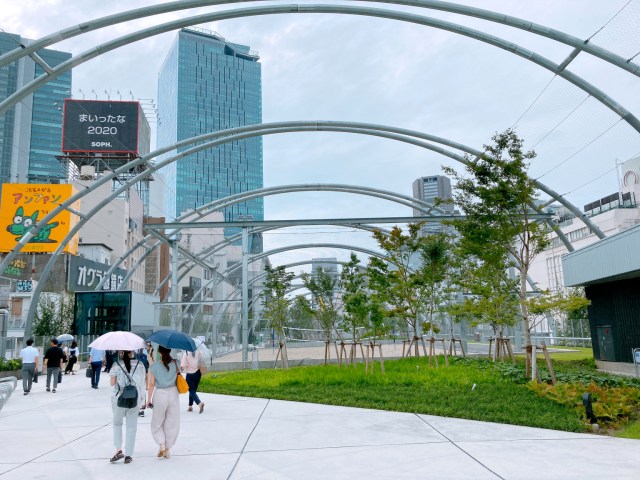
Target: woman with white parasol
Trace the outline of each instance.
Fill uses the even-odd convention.
[[[120,332],[110,332],[100,337],[90,344],[90,347],[101,350],[118,350],[118,357],[109,373],[110,383],[113,388],[113,394],[111,398],[113,417],[114,444],[116,451],[110,459],[111,463],[116,462],[123,458],[125,464],[131,463],[137,431],[138,411],[143,402],[145,390],[145,369],[143,364],[133,358],[133,351],[146,347],[142,338],[132,333],[118,331]],[[126,417],[126,440],[124,454],[122,448],[122,428]]]

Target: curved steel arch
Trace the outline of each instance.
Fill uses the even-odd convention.
[[[200,135],[157,150],[137,159],[131,161],[108,174],[104,175],[94,182],[91,188],[80,191],[62,203],[39,221],[33,227],[0,262],[0,270],[5,269],[27,242],[45,225],[59,213],[70,208],[73,203],[112,179],[156,157],[190,144],[228,135],[229,138],[202,144],[184,151],[157,164],[151,165],[149,169],[137,175],[124,184],[93,209],[89,216],[132,185],[172,162],[196,152],[228,142],[253,136],[291,132],[310,131],[338,131],[373,135],[393,139],[425,148],[449,157],[466,165],[470,163],[466,158],[436,146],[405,137],[410,136],[447,145],[479,157],[483,152],[445,138],[410,130],[373,124],[353,122],[322,121],[310,122],[300,121],[298,122],[278,122],[240,127]],[[582,212],[564,197],[535,179],[535,186],[566,207],[580,219],[600,238],[605,238],[604,233]],[[202,214],[199,208],[189,213],[189,215]],[[71,232],[61,243],[65,245],[72,236]],[[395,136],[386,132],[395,132]],[[73,230],[74,235],[78,230]],[[80,222],[76,227],[80,227]]]
[[[468,6],[439,1],[419,0],[356,0],[378,3],[416,7],[444,11],[477,18],[523,30],[536,35],[542,36],[573,47],[575,51],[568,57],[568,61],[573,60],[579,52],[584,51],[635,75],[640,77],[640,66],[608,50],[561,31],[517,17],[502,14],[489,10]],[[30,43],[30,45],[17,48],[0,56],[0,67],[43,48],[73,37],[109,26],[155,15],[199,7],[260,1],[262,0],[183,0],[159,5],[144,7],[103,17],[48,35]]]
[[[312,264],[314,260],[302,260],[304,261],[293,262],[288,264],[282,265],[286,268],[292,268],[298,266]],[[262,272],[262,273],[248,280],[248,285],[251,286],[268,275],[266,272]],[[225,299],[225,301],[232,300],[238,297],[240,293],[238,290],[233,290]],[[211,280],[207,284],[202,286],[198,291],[194,293],[193,298],[198,298],[202,291],[208,287],[211,283]],[[349,262],[334,260],[327,260],[322,263],[329,263],[339,265],[345,265]],[[260,294],[258,293],[249,299],[249,307],[251,308],[257,298]],[[225,314],[229,308],[229,304],[226,304],[223,311],[220,313]],[[198,308],[194,314],[197,315],[203,306],[198,304]],[[255,320],[254,322],[251,328],[255,327]],[[293,278],[300,278],[298,276]]]
[[[482,152],[444,138],[405,129],[353,122],[278,122],[270,124],[245,126],[201,135],[155,151],[128,163],[95,181],[91,188],[80,191],[65,201],[40,220],[15,246],[0,263],[0,272],[4,269],[31,238],[58,213],[67,209],[76,201],[117,176],[158,156],[194,142],[204,142],[153,165],[124,183],[83,217],[69,232],[61,242],[42,272],[42,278],[47,278],[57,255],[62,251],[68,242],[93,215],[121,193],[142,179],[147,177],[164,166],[196,152],[228,142],[259,135],[267,135],[291,132],[312,131],[335,131],[364,134],[388,138],[428,149],[446,156],[464,164],[470,164],[469,160],[459,155],[431,144],[417,140],[411,136],[448,145],[479,156]],[[604,234],[581,212],[563,197],[536,180],[536,186],[564,205],[596,233],[600,238],[604,238]],[[36,301],[42,289],[44,282],[39,282],[33,294]],[[26,327],[30,328],[33,318],[33,313],[30,309]],[[202,209],[196,209],[188,215],[202,215]],[[208,142],[205,140],[218,137],[222,138]],[[219,202],[230,201],[228,197]]]
[[[200,254],[205,258],[241,239],[242,234],[240,233],[230,237],[225,241],[203,250]],[[387,230],[369,225],[362,225],[353,223],[355,224],[341,225],[339,226],[346,227],[355,228],[359,230],[388,232]],[[267,227],[259,229],[253,229],[251,232],[252,234],[265,232],[279,228],[285,228],[283,227]],[[168,274],[157,287],[153,294],[156,295],[161,287],[169,281],[170,277]],[[181,269],[188,267],[189,262],[188,260],[181,263],[179,267]],[[178,282],[187,275],[190,270],[184,271],[178,279]],[[327,221],[327,225],[331,225],[333,224]],[[105,276],[110,273],[108,271]],[[100,288],[96,287],[96,291]],[[123,279],[123,284],[125,283]]]
[[[318,243],[316,244],[305,244],[291,245],[270,250],[262,253],[249,256],[249,263],[259,260],[268,256],[293,250],[312,248],[332,248],[357,251],[383,259],[388,259],[386,256],[373,250],[362,247],[351,246],[343,244],[333,243]],[[225,272],[227,275],[243,267],[239,264],[226,269]]]
[[[427,214],[434,210],[440,213],[445,213],[442,209],[428,202],[404,195],[376,188],[337,184],[302,184],[274,187],[268,187],[225,197],[211,202],[204,206],[198,208],[197,210],[220,209],[255,198],[287,193],[314,191],[327,191],[360,194],[380,198],[413,208]],[[219,250],[218,245],[214,245],[198,253],[205,258]],[[240,238],[240,234],[225,240],[221,243],[227,245]],[[167,282],[169,277],[165,277],[155,292]],[[189,270],[181,274],[179,281],[188,274]],[[115,267],[105,274],[105,281],[108,276]],[[361,229],[360,226],[352,225],[351,227]],[[329,219],[326,225],[332,225]],[[179,268],[184,268],[186,261]],[[272,229],[268,228],[260,231],[267,231]],[[142,263],[139,258],[138,263]]]
[[[220,209],[244,201],[251,198],[262,197],[279,194],[305,191],[328,191],[360,194],[380,198],[411,207],[424,213],[429,214],[433,209],[440,213],[445,213],[442,209],[426,201],[418,199],[394,192],[370,187],[339,184],[301,184],[275,187],[269,187],[239,194],[210,202],[180,217],[180,221],[185,220],[207,210]],[[151,247],[147,246],[145,242],[153,236],[147,235],[128,250],[111,266],[95,289],[99,290],[107,279],[121,264],[130,255],[139,248],[143,247],[148,250],[139,258],[134,266],[123,280],[122,285],[124,286],[146,257],[161,243],[161,239]],[[215,244],[199,253],[197,257],[205,258],[219,250],[219,244]],[[239,234],[224,240],[221,244],[225,246],[240,238]],[[165,284],[169,277],[165,277],[156,290],[156,292]],[[181,274],[179,281],[188,274],[189,270]],[[256,233],[271,230],[271,228],[265,228]],[[185,261],[179,268],[181,269],[189,262]],[[361,228],[354,225],[352,227]]]
[[[286,5],[282,6],[255,7],[193,16],[141,30],[100,45],[66,61],[53,68],[46,74],[31,82],[0,103],[0,114],[45,83],[56,78],[64,72],[102,54],[128,44],[162,33],[195,24],[234,18],[275,14],[298,13],[329,13],[367,16],[399,20],[440,29],[472,38],[508,51],[534,63],[565,79],[592,96],[613,111],[633,128],[640,133],[640,120],[629,111],[612,99],[602,91],[579,76],[566,70],[566,65],[556,63],[545,57],[516,44],[488,34],[454,23],[408,13],[369,8],[334,5]]]

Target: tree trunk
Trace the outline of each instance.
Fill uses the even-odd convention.
[[[522,317],[523,325],[523,330],[525,347],[531,345],[531,337],[529,319],[528,312],[528,308],[526,302],[526,284],[527,269],[521,265],[520,276],[520,290],[519,294],[520,308]]]

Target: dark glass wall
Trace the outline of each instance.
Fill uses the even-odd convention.
[[[100,335],[112,331],[131,331],[131,292],[93,291],[95,292],[77,292],[75,299],[74,322],[74,335]]]
[[[589,286],[585,287],[585,293],[591,304],[588,309],[594,353],[594,357],[599,360],[606,360],[608,355],[604,350],[610,339],[598,337],[606,334],[611,336],[610,340],[614,353],[612,361],[632,363],[632,348],[640,348],[640,278],[634,278]]]

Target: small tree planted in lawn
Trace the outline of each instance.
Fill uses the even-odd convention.
[[[456,179],[454,201],[467,217],[452,222],[460,235],[459,243],[464,252],[485,264],[502,266],[505,258],[512,257],[519,274],[517,289],[520,316],[523,326],[526,346],[531,346],[531,321],[527,299],[527,278],[532,261],[548,244],[546,227],[532,218],[534,202],[537,198],[535,181],[528,176],[528,161],[535,157],[535,152],[523,152],[523,142],[513,130],[509,129],[493,136],[493,145],[485,145],[485,153],[475,160],[469,159],[464,175],[458,174],[453,168],[445,167],[444,172]]]
[[[288,316],[291,300],[286,297],[286,293],[290,286],[295,275],[291,272],[287,272],[285,266],[280,266],[273,268],[268,263],[265,267],[266,277],[261,295],[263,300],[263,317],[269,320],[271,326],[276,333],[279,339],[279,350],[275,360],[281,355],[283,368],[288,368],[288,360],[286,350],[286,336],[284,330],[287,323]]]

